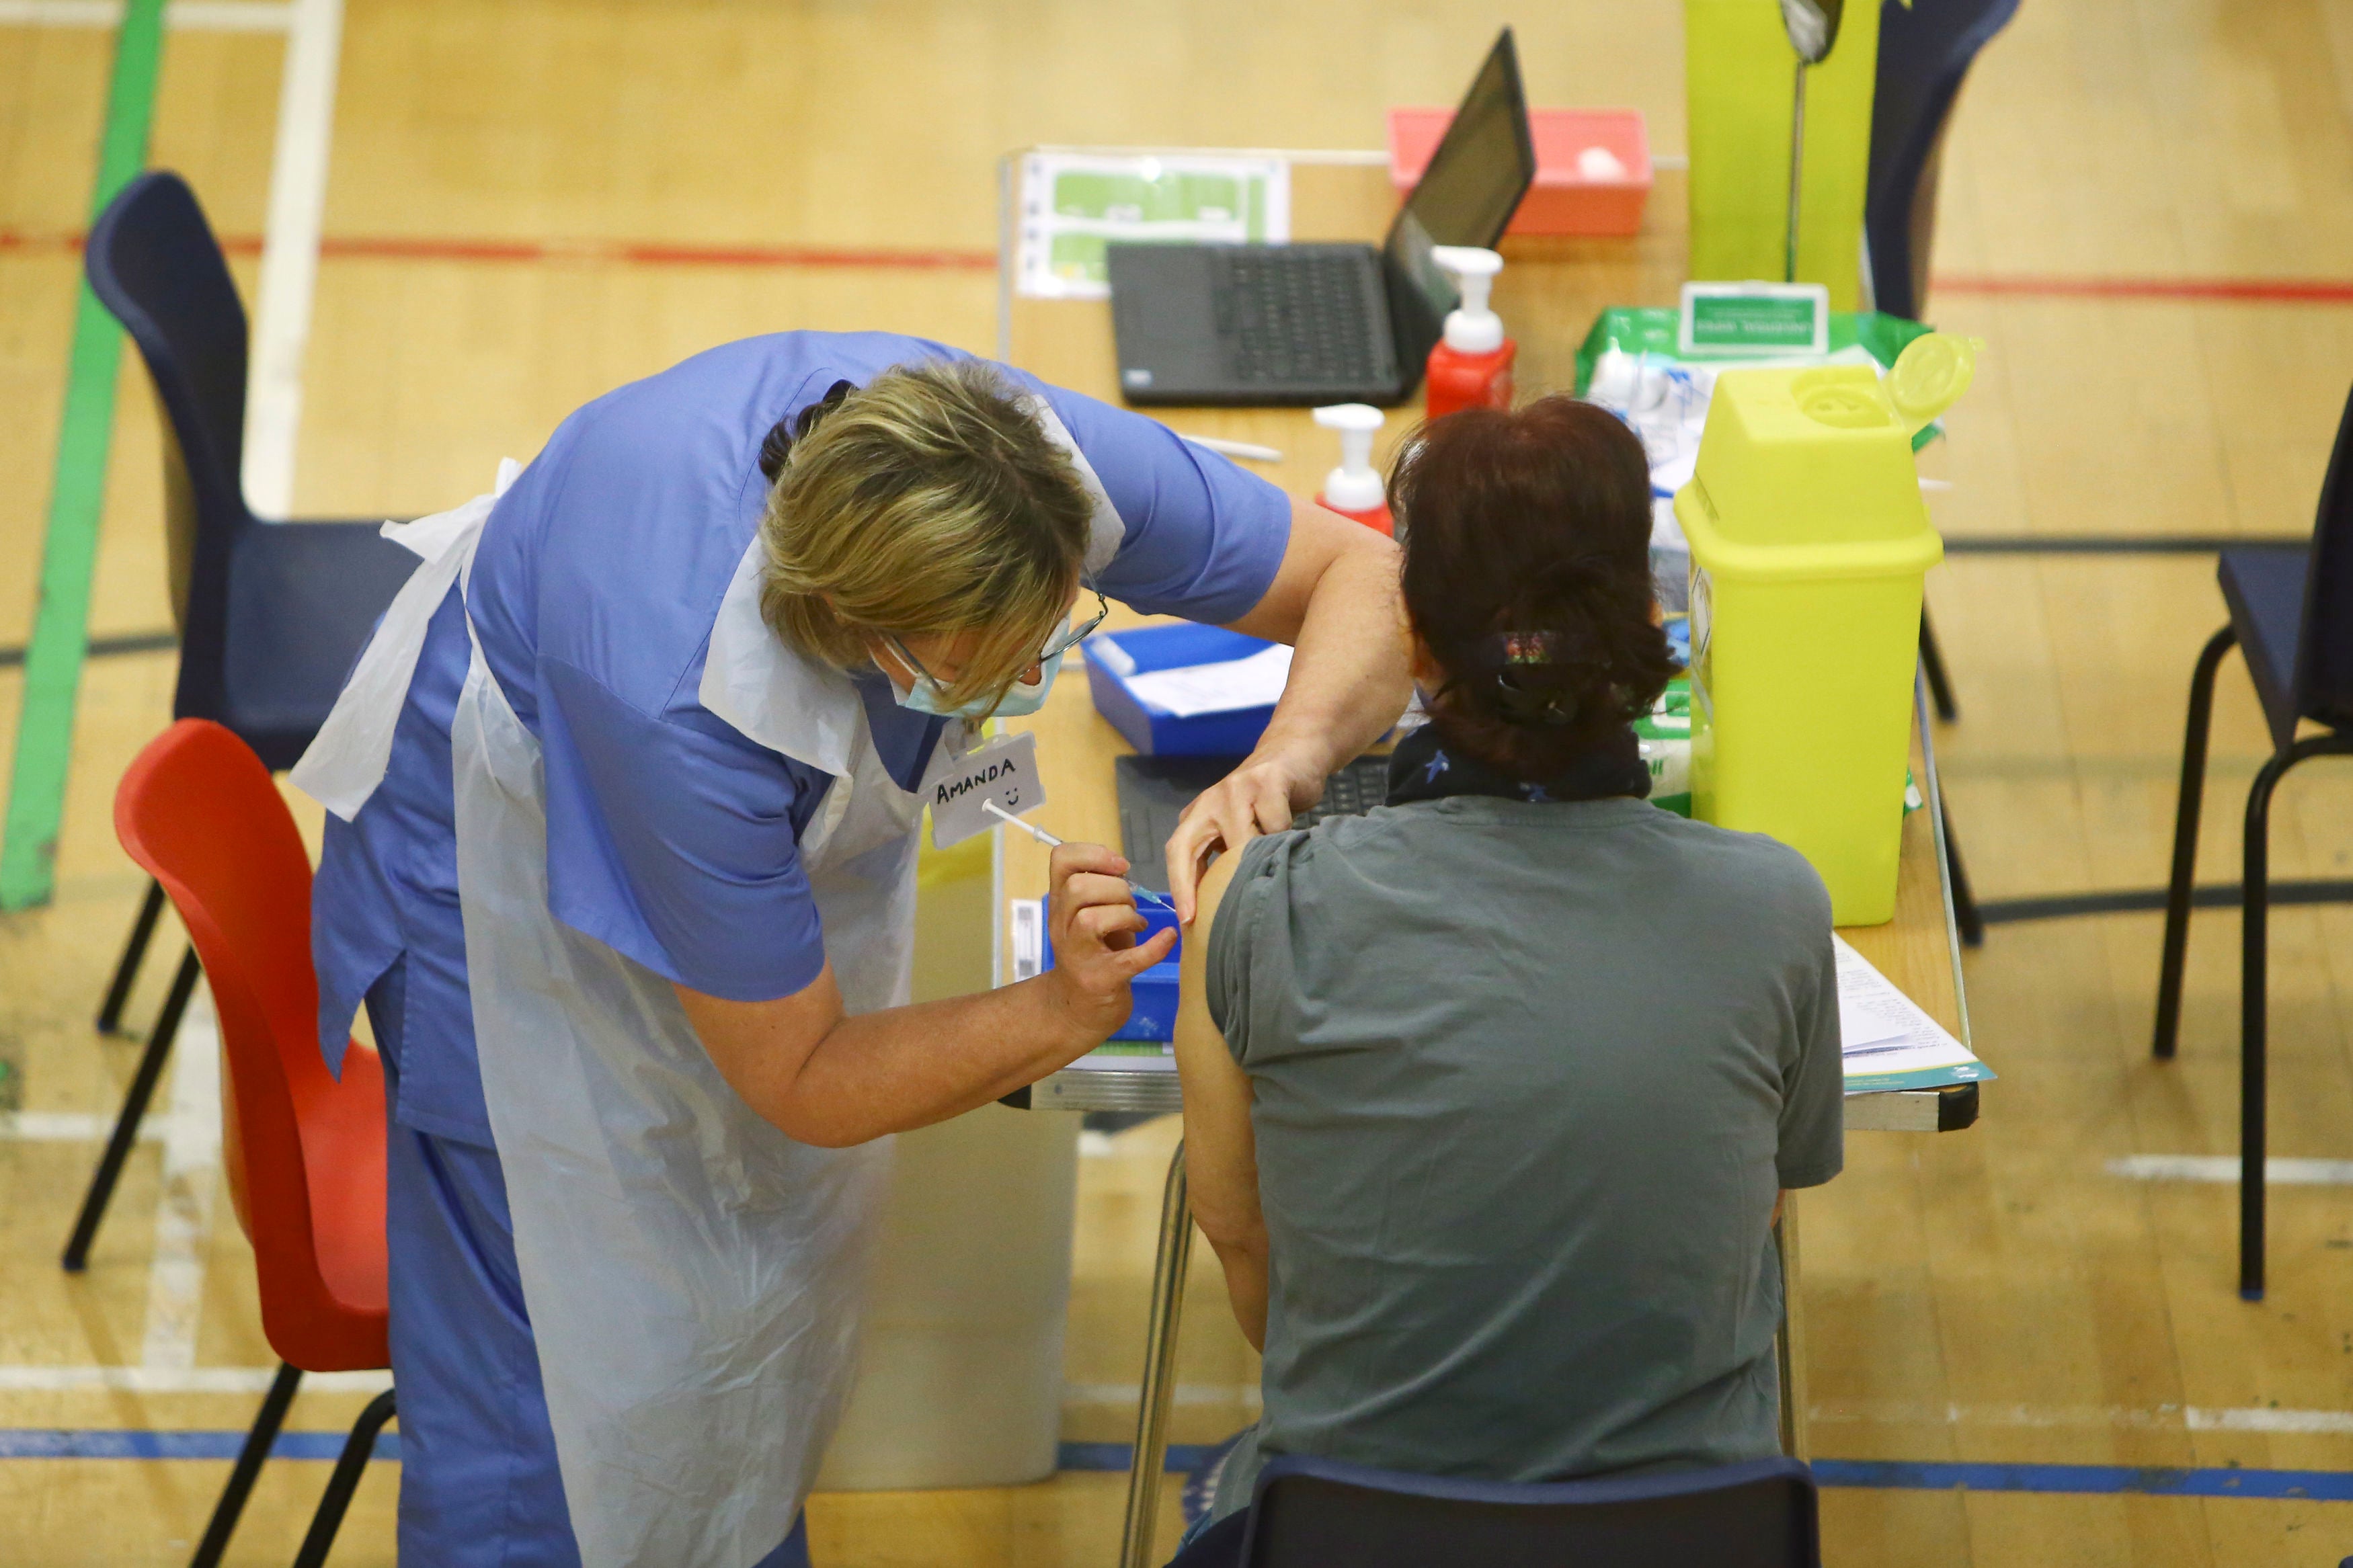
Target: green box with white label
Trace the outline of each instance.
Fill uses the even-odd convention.
[[[1827,289],[1818,283],[1718,283],[1693,281],[1683,286],[1678,330],[1678,353],[1684,358],[1703,358],[1715,353],[1756,358],[1780,355],[1825,355],[1829,351],[1830,306]]]

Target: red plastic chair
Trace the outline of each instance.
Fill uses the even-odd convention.
[[[303,1373],[387,1368],[385,1095],[381,1064],[373,1049],[353,1041],[338,1080],[328,1073],[317,1046],[317,988],[311,953],[311,866],[294,822],[260,758],[228,729],[206,720],[181,720],[144,748],[122,778],[114,803],[117,836],[129,856],[157,880],[180,913],[213,992],[225,1058],[224,1150],[232,1205],[254,1248],[265,1335],[283,1361],[194,1559],[197,1568],[217,1563]],[[354,1425],[297,1560],[298,1568],[322,1564],[383,1425],[395,1414],[392,1391],[374,1400]]]

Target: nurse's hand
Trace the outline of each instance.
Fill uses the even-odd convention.
[[[1058,1004],[1076,1034],[1097,1044],[1125,1023],[1132,1006],[1131,981],[1143,971],[1166,959],[1178,938],[1175,930],[1166,930],[1139,945],[1137,939],[1148,923],[1135,907],[1133,892],[1123,879],[1130,866],[1124,858],[1099,844],[1066,843],[1053,850],[1050,865],[1049,934],[1055,952],[1055,967],[1040,977],[1054,988]]]
[[[1188,927],[1195,921],[1196,889],[1213,852],[1238,850],[1252,837],[1288,828],[1295,814],[1313,805],[1324,793],[1329,763],[1323,747],[1262,747],[1236,770],[1188,804],[1166,846],[1166,865],[1172,901],[1182,923]]]

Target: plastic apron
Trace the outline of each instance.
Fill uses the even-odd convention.
[[[451,730],[457,860],[477,1051],[572,1522],[585,1568],[692,1563],[746,1568],[784,1541],[817,1472],[852,1381],[860,1296],[887,1187],[889,1140],[831,1151],[797,1143],[751,1111],[709,1061],[668,981],[551,917],[547,893],[543,779],[538,743],[512,710],[476,642]],[[901,790],[877,757],[860,699],[846,677],[785,648],[758,614],[763,545],[754,535],[714,621],[699,700],[756,742],[833,777],[799,848],[846,1010],[854,1014],[905,1004],[910,992],[917,826],[924,789]],[[453,583],[464,589],[482,525],[518,470],[504,462],[493,493],[385,533],[424,557],[381,624],[293,782],[348,821],[381,781],[427,625]],[[1086,565],[1097,571],[1118,548],[1121,526],[1097,478],[1042,398],[1023,404],[1073,460],[1096,505]],[[965,725],[950,723],[931,766],[947,767],[969,742]]]
[[[887,1180],[889,1141],[836,1152],[797,1143],[756,1116],[716,1072],[667,981],[549,915],[541,754],[475,646],[451,729],[457,862],[479,1059],[573,1528],[585,1565],[754,1564],[784,1540],[816,1473],[852,1379],[859,1297]],[[749,717],[789,755],[835,775],[800,850],[847,1009],[859,1013],[905,1002],[910,978],[917,795],[898,788],[875,756],[860,700],[844,676],[790,656],[758,622],[756,539],[714,627],[706,687],[731,722]],[[373,642],[295,781],[348,817],[378,779],[427,623],[452,582],[462,584],[493,496],[387,533],[427,556]],[[754,636],[777,657],[747,660]]]

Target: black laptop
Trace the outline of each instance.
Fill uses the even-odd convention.
[[[1130,863],[1130,878],[1138,885],[1155,893],[1168,892],[1165,850],[1187,806],[1200,794],[1227,776],[1246,759],[1239,756],[1122,756],[1115,761],[1115,785],[1122,826],[1123,853]],[[1388,790],[1388,755],[1359,756],[1328,777],[1324,793],[1316,805],[1293,816],[1292,826],[1303,829],[1333,816],[1361,815],[1384,803]]]
[[[1106,247],[1122,394],[1134,405],[1320,405],[1351,401],[1393,405],[1411,394],[1459,297],[1451,280],[1429,257],[1432,245],[1493,247],[1535,177],[1535,160],[1512,31],[1504,28],[1380,248],[1360,244],[1219,245],[1127,243]]]

